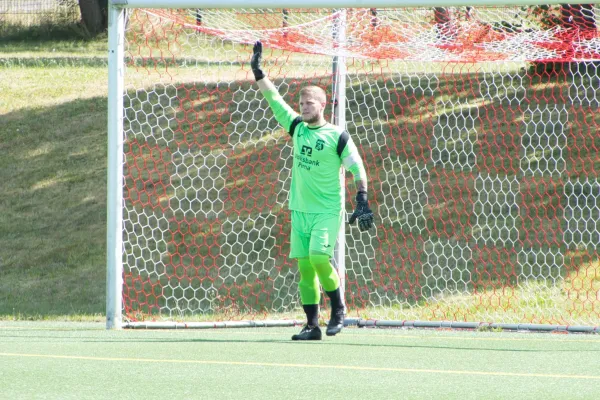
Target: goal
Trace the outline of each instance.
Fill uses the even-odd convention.
[[[290,105],[297,108],[299,89],[308,84],[320,85],[328,94],[327,120],[348,130],[365,160],[376,228],[368,233],[344,224],[333,261],[341,277],[349,314],[348,323],[360,326],[414,326],[493,327],[521,329],[596,331],[600,315],[600,40],[596,19],[600,14],[599,3],[534,5],[509,0],[509,7],[482,0],[475,6],[449,6],[447,1],[371,1],[317,1],[289,1],[285,8],[269,8],[266,1],[221,0],[218,10],[209,1],[112,0],[110,9],[107,327],[188,327],[296,325],[303,317],[297,290],[298,271],[289,254],[290,214],[287,207],[292,164],[292,146],[284,129],[278,125],[256,85],[249,64],[254,41],[261,40],[264,47],[264,70]],[[354,183],[345,174],[347,212],[353,209]]]

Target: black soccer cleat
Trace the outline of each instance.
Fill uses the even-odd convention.
[[[296,341],[297,340],[322,340],[322,333],[319,327],[315,326],[305,325],[299,334],[292,335],[292,340]]]
[[[336,310],[332,310],[331,318],[327,326],[326,333],[327,336],[334,336],[341,331],[344,326],[344,320],[346,313],[345,306]]]

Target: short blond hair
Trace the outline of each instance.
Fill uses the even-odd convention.
[[[321,87],[312,85],[311,86],[307,86],[303,87],[300,91],[300,96],[309,96],[318,101],[322,103],[326,103],[326,92]]]

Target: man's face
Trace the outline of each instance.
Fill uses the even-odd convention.
[[[319,122],[322,117],[324,110],[325,105],[317,99],[308,93],[307,95],[300,96],[300,110],[301,116],[303,121],[310,124]]]

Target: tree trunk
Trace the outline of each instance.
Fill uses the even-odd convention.
[[[592,4],[563,4],[561,7],[561,21],[563,27],[573,32],[573,39],[591,39],[596,37],[597,33],[597,25],[594,16],[594,9]],[[570,65],[571,72],[576,71],[594,74],[598,74],[600,65],[600,62],[575,62]]]
[[[79,0],[79,5],[83,24],[91,36],[95,36],[107,30],[108,26],[108,0]]]
[[[596,37],[597,25],[594,16],[594,9],[592,4],[562,4],[560,7],[560,18],[553,20],[555,25],[559,25],[564,30],[565,36],[568,40],[590,39]],[[597,62],[567,62],[563,63],[557,62],[534,62],[532,65],[532,70],[540,74],[544,73],[553,74],[563,71],[572,72],[576,70],[585,70],[588,72],[595,73],[599,70]]]
[[[449,23],[451,20],[450,14],[448,8],[444,7],[434,7],[434,17],[435,23],[439,25],[443,25]]]
[[[597,28],[594,16],[593,4],[564,4],[561,8],[561,18],[563,27],[575,29],[579,30],[582,34],[591,33],[591,32],[595,33]]]
[[[456,33],[452,24],[452,19],[448,8],[444,7],[434,7],[434,17],[435,27],[437,34],[438,39],[450,39],[454,38]]]

